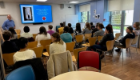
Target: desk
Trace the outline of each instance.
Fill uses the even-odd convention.
[[[61,74],[49,80],[121,80],[121,79],[114,77],[110,75],[105,74],[97,72],[89,71],[71,71],[73,72],[69,72],[62,74]]]

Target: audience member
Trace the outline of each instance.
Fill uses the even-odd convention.
[[[96,31],[93,36],[96,37],[105,35],[104,34],[103,28],[104,28],[103,24],[99,23],[101,24],[98,24],[98,27],[97,27],[99,31]]]
[[[49,33],[51,35],[56,32],[52,30],[53,26],[51,25],[48,26],[49,31],[46,32]]]
[[[100,23],[97,23],[96,26],[92,31],[92,38],[94,34],[94,33],[99,30],[97,29],[99,28],[97,28]]]
[[[76,28],[74,36],[78,35],[82,35],[81,25],[82,24],[78,23],[76,24]]]
[[[52,33],[52,42],[53,42],[50,46],[50,54],[54,54],[55,52],[55,54],[63,52],[67,51],[66,50],[66,46],[65,42],[62,41],[59,34],[58,33],[54,33],[53,35]]]
[[[107,25],[105,32],[106,30],[106,35],[104,35],[103,39],[100,41],[98,45],[95,45],[88,48],[87,50],[92,50],[96,51],[96,49],[106,50],[105,51],[107,50],[106,43],[106,42],[110,40],[114,40],[114,36],[112,32],[112,28],[108,26]],[[101,58],[103,58],[103,56],[102,52],[100,52]]]
[[[112,26],[113,25],[109,24],[106,26],[111,27],[112,31],[112,33],[114,33],[113,30]],[[108,33],[105,31],[104,35],[106,35]]]
[[[66,43],[72,42],[72,37],[70,33],[68,33],[69,29],[69,27],[64,27],[64,33],[60,35],[61,39]]]
[[[60,23],[60,26],[62,27],[58,28],[59,33],[61,33],[62,35],[64,28],[64,27],[63,23]]]
[[[84,29],[83,34],[90,34],[92,32],[90,24],[87,22],[86,24],[86,28]]]
[[[11,32],[9,31],[4,31],[3,36],[4,41],[5,40],[1,47],[2,47],[2,51],[3,55],[5,53],[12,53],[18,51],[19,49],[15,43],[10,41],[11,37]]]
[[[92,31],[95,27],[95,25],[94,27],[93,22],[91,22],[90,24]]]
[[[21,37],[27,38],[31,38],[32,37],[33,39],[33,34],[29,33],[30,32],[30,28],[27,26],[25,26],[23,30],[24,30],[24,33],[21,34]]]
[[[71,23],[68,23],[69,31],[70,34],[74,33],[72,26],[71,28]]]
[[[10,27],[9,30],[11,33],[11,39],[9,40],[13,40],[17,39],[17,35],[13,27]]]
[[[134,39],[132,38],[135,38],[135,34],[133,33],[133,29],[130,25],[128,28],[127,26],[126,32],[127,32],[126,36],[125,36],[121,39],[120,40],[115,42],[115,46],[119,46],[124,47],[126,46],[126,39],[130,38]],[[116,49],[117,52],[121,51],[119,50],[121,49]]]
[[[34,51],[27,48],[28,40],[26,38],[22,37],[19,39],[19,41],[20,45],[19,43],[20,51],[16,52],[13,56],[14,61],[16,64],[16,62],[25,60],[30,59],[36,58],[36,55]]]
[[[50,34],[47,33],[46,28],[42,26],[41,28],[40,26],[39,33],[36,37],[35,41],[38,41],[38,45],[36,46],[41,46],[40,41],[43,40],[51,39],[51,38]]]

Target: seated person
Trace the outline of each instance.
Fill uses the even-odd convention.
[[[69,32],[69,28],[68,27],[64,27],[64,33],[60,35],[61,39],[66,43],[72,42],[72,37],[70,33],[67,32]]]
[[[106,42],[110,40],[114,40],[114,36],[112,30],[112,28],[108,26],[106,28],[106,33],[108,34],[104,35],[104,36],[102,40],[100,41],[98,45],[95,45],[87,48],[87,50],[92,50],[96,51],[96,49],[105,50],[106,51],[107,50],[106,43]],[[102,59],[104,55],[101,55],[102,53],[101,51],[100,53]]]
[[[2,53],[4,54],[5,53],[12,53],[18,51],[19,49],[15,43],[10,41],[11,37],[11,32],[7,31],[4,31],[3,36],[4,41],[5,40],[3,44],[1,45],[2,49]]]
[[[37,44],[38,47],[41,46],[40,41],[43,40],[51,39],[51,38],[50,34],[47,33],[46,28],[42,26],[41,28],[40,26],[39,33],[36,37],[35,41],[38,41],[38,46]]]
[[[64,30],[64,26],[63,23],[60,23],[60,26],[62,27],[58,28],[59,33],[61,34],[65,31],[62,30]]]
[[[52,42],[54,42],[50,45],[50,49],[48,50],[50,50],[50,54],[59,53],[67,51],[66,50],[66,46],[65,42],[62,41],[59,34],[58,33],[54,33],[53,35],[52,33]]]
[[[19,43],[20,51],[16,52],[13,56],[14,61],[16,64],[16,62],[25,60],[30,59],[36,58],[36,55],[34,51],[27,48],[28,40],[25,38],[22,37],[19,39]]]
[[[90,24],[87,22],[85,26],[86,26],[86,27],[83,32],[83,34],[90,34],[92,32]]]
[[[24,30],[24,33],[21,34],[21,37],[27,38],[31,38],[32,37],[33,39],[33,34],[29,33],[30,32],[30,28],[27,26],[25,26],[23,30]]]
[[[97,28],[99,24],[100,23],[97,23],[95,28],[93,29],[92,30],[92,36],[90,37],[93,37],[94,33],[99,30],[97,29],[99,28]]]
[[[95,29],[95,25],[94,27],[93,22],[91,22],[90,25],[92,30]]]
[[[9,30],[11,33],[11,39],[9,40],[13,40],[17,39],[17,35],[13,27],[10,27]]]
[[[103,24],[100,23],[100,25],[99,23],[97,29],[98,27],[98,31],[95,32],[93,36],[94,37],[103,36],[104,34],[103,28],[104,28]]]
[[[76,24],[76,29],[74,34],[74,38],[76,35],[83,35],[82,32],[81,28],[81,24],[79,23]]]
[[[51,25],[48,26],[49,31],[46,32],[49,33],[51,35],[56,32],[52,30],[53,26]]]
[[[124,47],[126,46],[126,42],[125,44],[126,39],[130,38],[134,39],[132,38],[135,38],[135,33],[133,33],[133,29],[130,25],[128,28],[127,26],[126,32],[127,32],[126,36],[121,39],[120,40],[115,42],[115,46],[119,46]],[[121,51],[119,50],[121,49],[116,49],[117,52]]]
[[[74,32],[72,26],[71,28],[71,23],[68,23],[69,31],[70,34],[73,34]]]

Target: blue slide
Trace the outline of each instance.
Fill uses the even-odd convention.
[[[41,23],[52,22],[52,9],[50,5],[24,5],[26,4],[22,5],[21,3],[20,7],[21,17],[21,22],[24,23]]]

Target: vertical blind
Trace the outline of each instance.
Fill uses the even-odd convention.
[[[108,0],[108,10],[111,11],[115,11],[128,10],[133,10],[134,8],[134,0]]]
[[[80,12],[83,12],[90,11],[90,4],[85,4],[87,5],[81,5],[80,8]]]

